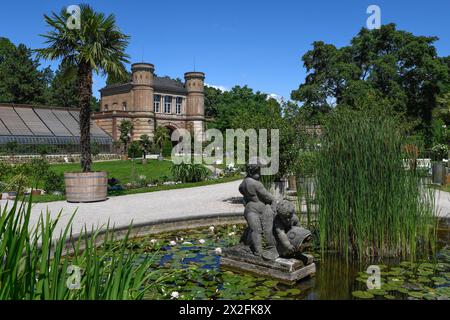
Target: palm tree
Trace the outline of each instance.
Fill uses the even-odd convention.
[[[143,152],[143,156],[144,160],[146,159],[146,155],[148,151],[149,152],[152,145],[152,143],[149,136],[146,134],[144,134],[140,136],[140,138],[139,142],[141,146]]]
[[[164,144],[168,141],[170,141],[169,131],[166,127],[160,126],[158,126],[155,131],[154,134],[154,141],[155,145],[159,148],[160,155],[162,155],[162,151]]]
[[[119,140],[123,143],[124,147],[124,155],[128,155],[128,148],[130,141],[131,143],[132,132],[134,128],[134,126],[132,122],[128,120],[125,120],[121,122],[119,130],[120,130],[120,135]]]
[[[91,102],[92,94],[92,80],[93,72],[117,76],[123,76],[126,72],[124,63],[128,63],[128,55],[124,53],[130,38],[118,29],[114,15],[106,16],[102,13],[96,12],[88,5],[80,5],[80,29],[70,28],[66,24],[71,15],[64,9],[58,14],[54,13],[50,16],[44,15],[45,21],[51,29],[47,34],[42,35],[46,40],[47,48],[36,50],[40,57],[51,60],[62,60],[61,63],[69,66],[77,72],[79,94],[80,124],[81,166],[84,172],[90,172],[92,160],[91,156],[90,143]]]

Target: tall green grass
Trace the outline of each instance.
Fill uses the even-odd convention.
[[[197,164],[181,163],[171,166],[171,173],[175,180],[180,181],[183,183],[187,183],[198,182],[202,181],[206,179],[210,173],[209,169],[201,164]]]
[[[104,233],[94,229],[92,235],[87,236],[87,230],[75,241],[71,235],[71,224],[73,217],[62,232],[57,235],[55,230],[59,217],[52,221],[49,214],[41,215],[37,226],[30,225],[31,209],[31,201],[27,204],[23,202],[15,201],[10,208],[4,207],[0,213],[0,300],[89,300],[142,299],[146,291],[159,281],[148,282],[150,275],[155,280],[155,275],[148,272],[152,262],[152,256],[142,257],[139,252],[128,250],[128,239],[130,230],[122,240],[117,240],[114,235],[114,231],[108,225]],[[80,268],[80,276],[78,280],[73,266]],[[78,283],[80,287],[76,288],[69,285]]]
[[[425,187],[415,172],[404,168],[402,161],[405,156],[402,152],[403,135],[396,118],[373,111],[368,112],[341,110],[331,116],[323,129],[322,145],[317,162],[316,198],[319,209],[318,224],[321,250],[336,249],[347,257],[356,256],[361,258],[390,256],[413,257],[423,249],[428,249],[434,246],[436,234],[436,223],[433,193]]]

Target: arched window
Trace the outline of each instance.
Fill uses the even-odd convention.
[[[106,105],[105,103],[104,107],[104,111],[107,112],[109,108],[107,103]]]
[[[123,101],[122,106],[123,111],[127,111],[127,104],[128,103],[124,102]]]

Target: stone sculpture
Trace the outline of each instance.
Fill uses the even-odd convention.
[[[245,207],[244,216],[249,226],[244,233],[241,242],[250,248],[254,255],[261,257],[267,260],[274,260],[279,257],[286,258],[303,258],[301,254],[302,249],[308,244],[311,238],[311,233],[299,225],[299,220],[295,213],[295,208],[293,204],[284,200],[277,203],[273,196],[266,190],[260,179],[260,164],[251,164],[247,166],[247,176],[238,188],[243,197]]]
[[[239,186],[239,190],[242,195],[245,207],[244,214],[248,226],[242,236],[240,244],[224,250],[221,261],[223,267],[277,279],[288,284],[294,283],[302,279],[313,275],[317,271],[312,256],[302,253],[303,249],[308,245],[311,239],[311,232],[301,227],[293,204],[284,200],[277,202],[273,196],[268,192],[260,180],[260,174],[261,164],[257,163],[247,165],[247,176]]]

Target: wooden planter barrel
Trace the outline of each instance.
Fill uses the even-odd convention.
[[[108,183],[107,172],[90,172],[86,173],[64,173],[66,192],[66,198],[68,202],[82,203],[104,201],[107,199],[107,191]]]

